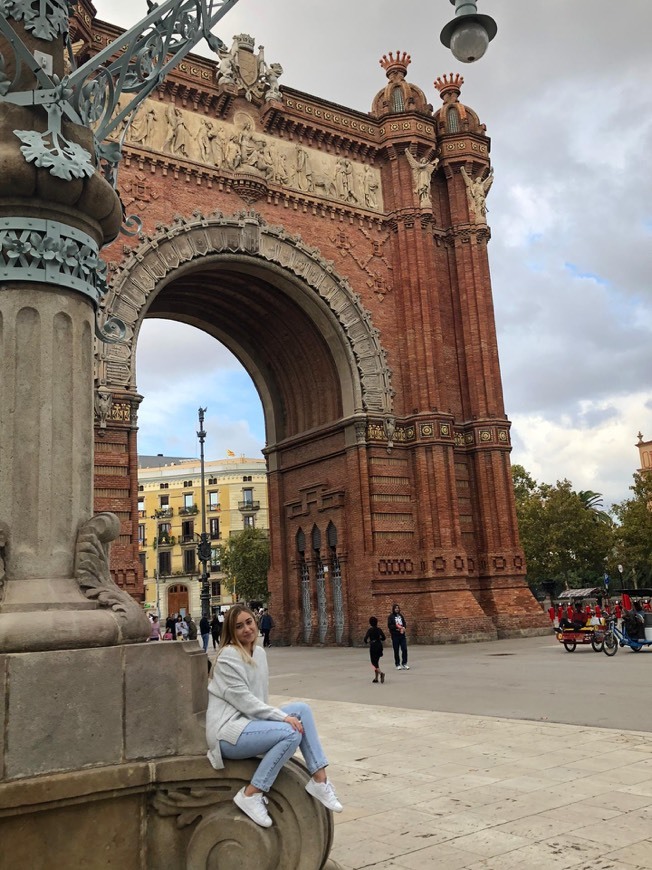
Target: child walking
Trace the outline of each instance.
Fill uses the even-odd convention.
[[[384,684],[385,674],[379,668],[380,657],[383,657],[383,643],[385,636],[382,629],[378,628],[378,621],[376,617],[372,616],[369,620],[370,627],[367,632],[364,639],[365,644],[369,643],[369,650],[371,663],[374,670],[374,676],[373,683],[378,683],[380,678],[380,682]]]

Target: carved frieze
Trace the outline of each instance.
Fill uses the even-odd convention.
[[[282,187],[322,199],[377,212],[383,212],[383,199],[380,170],[344,156],[326,153],[299,143],[282,140],[256,129],[255,115],[246,111],[236,111],[231,121],[217,121],[171,103],[166,104],[146,99],[127,131],[125,144],[169,155],[180,160],[203,165],[218,173],[239,178],[246,176],[257,180],[263,193],[270,187]]]

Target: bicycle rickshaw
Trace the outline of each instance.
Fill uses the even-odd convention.
[[[632,620],[628,619],[626,614],[622,624],[622,630],[617,627],[616,620],[612,617],[609,621],[608,628],[604,635],[603,642],[603,650],[606,655],[610,657],[615,655],[620,647],[628,646],[634,652],[639,652],[645,647],[652,646],[652,639],[647,639],[644,632],[644,627],[640,622],[636,623]],[[636,637],[634,637],[634,626],[637,628]]]
[[[586,645],[590,644],[594,652],[602,652],[605,635],[607,630],[605,625],[588,625],[582,628],[572,628],[556,629],[557,640],[562,643],[566,651],[570,653],[575,651],[578,645]]]

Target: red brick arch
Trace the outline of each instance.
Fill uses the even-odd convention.
[[[396,77],[405,79],[409,57],[404,53],[384,66],[391,83],[373,99],[371,113],[340,106],[288,86],[270,93],[262,81],[256,93],[222,77],[215,60],[195,57],[178,68],[146,102],[152,129],[139,124],[126,132],[119,185],[125,207],[141,216],[147,235],[132,246],[115,243],[105,254],[114,272],[104,311],[128,324],[127,343],[99,348],[97,362],[95,509],[119,512],[123,533],[111,552],[114,575],[121,585],[138,595],[136,440],[138,396],[135,349],[141,324],[147,316],[175,319],[205,330],[235,352],[255,382],[265,411],[272,555],[270,588],[279,641],[359,641],[372,613],[382,619],[396,599],[401,601],[411,641],[477,639],[537,630],[547,623],[525,582],[524,558],[519,542],[510,467],[510,427],[503,401],[487,248],[491,236],[484,211],[470,195],[469,180],[488,179],[490,141],[476,113],[459,103],[461,76],[436,80],[445,106],[435,112],[421,88],[404,80],[402,103],[391,99]],[[92,44],[106,45],[114,31],[97,21]],[[449,129],[444,113],[450,103],[459,114],[458,130]],[[319,531],[321,546],[313,546],[312,529]],[[184,121],[178,142],[174,118]]]
[[[112,391],[136,390],[135,346],[140,327],[146,316],[167,316],[196,325],[216,336],[238,355],[250,372],[262,398],[270,443],[306,429],[369,411],[381,415],[392,413],[391,374],[370,316],[348,283],[319,252],[283,230],[270,226],[253,211],[234,217],[194,215],[191,219],[179,219],[136,247],[115,275],[105,303],[106,315],[119,317],[128,326],[127,343],[101,347],[97,362],[97,381]],[[260,360],[261,347],[278,346],[266,356],[283,355],[285,341],[270,328],[273,315],[291,345],[285,348],[286,356],[296,357],[294,370],[288,358],[289,371],[269,372],[274,367],[271,359]],[[319,389],[318,415],[288,413],[288,408],[297,403],[296,389],[314,392]],[[276,407],[274,386],[288,398],[283,415]],[[284,428],[279,426],[280,417],[287,419]],[[290,323],[296,323],[296,331],[290,334]],[[298,403],[305,407],[309,402],[305,398]]]

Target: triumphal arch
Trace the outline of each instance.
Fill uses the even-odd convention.
[[[117,513],[123,524],[111,558],[117,582],[137,596],[142,590],[137,551],[137,409],[140,400],[135,359],[139,330],[145,317],[170,318],[200,327],[230,348],[252,376],[263,404],[266,426],[272,558],[269,585],[279,636],[291,643],[348,643],[357,640],[371,613],[382,618],[399,599],[415,641],[491,638],[541,627],[541,611],[525,583],[510,474],[510,425],[504,411],[487,251],[489,239],[485,202],[491,184],[490,141],[476,113],[459,101],[463,78],[450,74],[437,78],[430,96],[407,79],[410,56],[399,52],[381,57],[378,91],[368,112],[339,106],[280,82],[283,71],[247,33],[237,35],[211,59],[190,55],[146,100],[126,131],[118,186],[126,213],[142,219],[143,232],[106,249],[110,280],[104,314],[121,318],[127,326],[127,342],[99,347],[96,372],[95,507]],[[73,35],[76,55],[82,61],[111,42],[120,33],[80,5]]]

